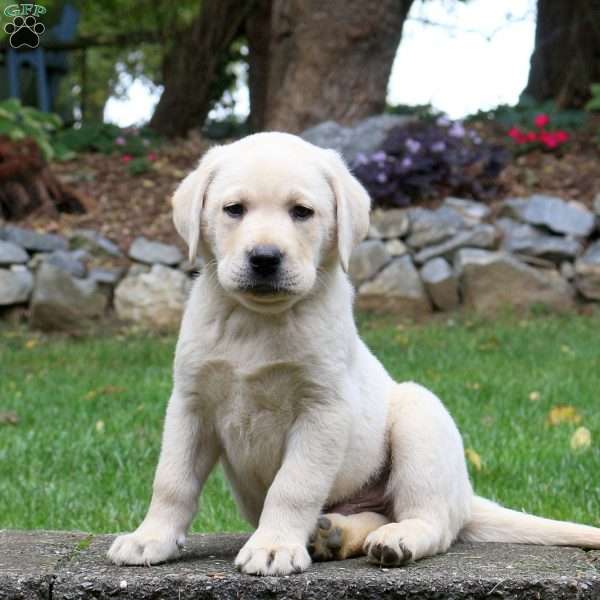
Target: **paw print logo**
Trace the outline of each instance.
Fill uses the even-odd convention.
[[[21,16],[16,16],[12,22],[5,24],[4,31],[10,36],[9,41],[11,47],[17,49],[22,47],[37,48],[39,44],[39,37],[45,32],[45,26],[32,15],[30,15],[25,18]]]

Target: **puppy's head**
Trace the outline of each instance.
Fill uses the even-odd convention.
[[[350,173],[340,157],[333,151],[321,149],[292,135],[280,133],[260,133],[228,145],[211,149],[203,157],[197,169],[186,177],[174,194],[173,201],[175,227],[189,245],[191,261],[199,251],[208,263],[215,264],[218,282],[227,293],[249,308],[262,312],[280,312],[314,290],[319,270],[333,268],[338,261],[346,271],[352,248],[365,237],[368,228],[370,200],[365,190]]]

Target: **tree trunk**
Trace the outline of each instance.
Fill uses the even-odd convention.
[[[255,8],[249,16],[246,22],[246,36],[248,43],[248,82],[250,101],[250,126],[253,131],[259,131],[265,128],[268,97],[268,83],[270,40],[271,36],[272,0],[258,0]]]
[[[555,99],[559,106],[565,108],[581,108],[590,97],[590,84],[600,82],[600,0],[537,0],[537,20],[534,51],[531,58],[531,67],[528,82],[524,93],[540,101]]]
[[[201,126],[205,120],[213,100],[213,83],[222,61],[224,54],[240,31],[241,27],[254,4],[254,0],[203,0],[201,12],[188,30],[180,35],[166,59],[164,67],[164,89],[149,125],[159,133],[168,137],[183,136],[192,128]]]
[[[267,129],[297,132],[322,121],[331,119],[346,124],[384,110],[388,80],[401,35],[404,22],[413,0],[282,0],[272,0],[271,28],[266,95],[254,89],[254,94],[260,98],[259,107],[267,116],[258,118],[258,122]]]

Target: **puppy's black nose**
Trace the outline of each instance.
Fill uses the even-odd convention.
[[[273,276],[277,271],[282,261],[283,256],[282,253],[278,247],[273,245],[260,245],[253,248],[249,253],[248,259],[254,273],[263,277]]]

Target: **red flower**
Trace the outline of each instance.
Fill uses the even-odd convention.
[[[516,143],[520,144],[528,142],[527,135],[522,131],[516,127],[513,127],[509,130],[507,135],[513,139]]]
[[[128,154],[126,154],[121,157],[121,161],[126,164],[130,162],[133,158],[134,157]]]
[[[530,142],[534,142],[538,140],[538,134],[535,132],[528,132],[526,135],[527,141]]]
[[[559,143],[563,143],[569,140],[569,135],[566,131],[560,130],[559,130],[555,132],[555,138]]]
[[[556,148],[559,144],[554,133],[552,132],[542,132],[540,135],[540,140],[543,145],[550,149]]]
[[[543,128],[548,125],[550,120],[547,114],[538,114],[534,119],[534,125],[538,128]]]

